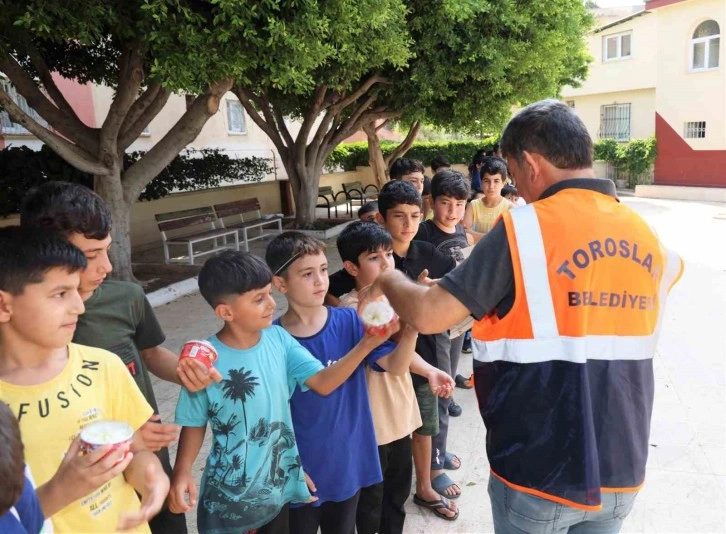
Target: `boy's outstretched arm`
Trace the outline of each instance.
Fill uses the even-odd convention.
[[[192,474],[192,466],[198,455],[203,442],[206,429],[206,425],[201,427],[183,427],[181,432],[175,465],[173,471],[171,487],[169,494],[169,508],[174,513],[185,513],[193,510],[197,503],[197,489]],[[188,502],[184,496],[188,494]]]
[[[136,491],[141,497],[141,505],[139,511],[122,513],[117,530],[128,530],[147,522],[157,514],[163,506],[169,491],[170,482],[161,465],[160,461],[154,453],[147,449],[143,448],[143,441],[138,432],[134,436],[134,443],[132,447],[134,457],[129,465],[124,471],[124,476],[126,480]]]
[[[402,375],[409,371],[413,356],[415,353],[415,349],[418,333],[414,328],[409,325],[405,325],[401,334],[397,342],[396,348],[388,354],[378,359],[376,363],[385,370],[393,375]]]
[[[446,398],[450,397],[455,386],[455,382],[452,377],[443,371],[426,362],[418,353],[415,353],[411,359],[410,372],[424,377],[428,380],[430,389],[434,395]]]
[[[305,385],[312,390],[321,395],[327,395],[336,389],[349,378],[368,354],[383,343],[393,334],[397,331],[399,327],[398,322],[394,322],[386,330],[379,335],[373,336],[366,334],[357,345],[342,358],[333,364],[323,369],[305,381]]]

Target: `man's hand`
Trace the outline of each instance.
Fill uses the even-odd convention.
[[[196,485],[190,471],[179,472],[175,471],[172,477],[171,488],[169,494],[169,508],[172,513],[186,513],[192,511],[197,504],[198,492]]]
[[[144,486],[141,490],[141,505],[139,511],[123,513],[120,518],[117,530],[129,530],[147,522],[159,512],[164,504],[166,498],[169,491],[169,479],[160,467],[152,464],[146,466],[144,473]]]
[[[81,455],[80,438],[77,437],[71,444],[57,471],[47,483],[39,487],[37,492],[45,517],[50,517],[75,501],[91,493],[112,479],[122,474],[132,460],[134,455],[129,449],[130,445],[124,445],[116,449],[109,445],[104,446],[92,452]]]
[[[174,424],[160,424],[161,419],[159,415],[155,414],[138,430],[147,448],[152,451],[158,451],[162,448],[167,447],[172,443],[178,440],[181,427]]]
[[[310,492],[311,493],[311,498],[307,501],[309,503],[317,501],[319,498],[316,496],[312,495],[314,493],[318,490],[317,489],[314,483],[307,473],[303,470],[304,477],[308,488]]]
[[[449,398],[452,394],[455,387],[455,383],[454,379],[442,370],[436,369],[432,369],[426,376],[432,393],[436,396],[444,398]]]
[[[183,386],[189,391],[193,393],[204,389],[214,382],[219,383],[222,379],[221,373],[213,367],[208,368],[201,362],[192,358],[183,358],[178,361],[176,372]]]

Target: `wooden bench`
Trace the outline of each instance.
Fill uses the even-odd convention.
[[[338,215],[338,206],[346,205],[346,215],[352,215],[352,205],[350,199],[345,191],[334,192],[332,186],[321,186],[319,189],[318,200],[322,199],[325,202],[316,204],[316,208],[326,208],[327,210],[328,218],[330,218],[330,212],[331,208],[335,208],[336,218]]]
[[[256,198],[252,198],[214,205],[214,210],[218,220],[223,228],[235,229],[241,234],[244,242],[245,250],[249,252],[249,241],[257,240],[273,233],[282,233],[282,218],[276,215],[266,216],[262,216],[259,200]],[[259,234],[249,237],[248,230],[256,228],[259,230]],[[265,229],[273,226],[277,227],[271,232],[265,232]],[[229,218],[233,218],[233,220],[224,221]]]
[[[371,199],[376,199],[379,194],[379,190],[377,186],[370,184],[363,186],[361,182],[342,183],[343,189],[351,202],[351,208],[353,202],[357,202],[361,206]],[[373,189],[373,191],[369,191],[369,189]]]
[[[155,215],[158,227],[161,233],[164,249],[165,263],[188,263],[193,265],[196,257],[214,253],[227,249],[239,250],[239,239],[236,229],[217,229],[215,225],[217,219],[211,206],[172,212],[168,212]],[[186,248],[187,255],[179,258],[172,258],[169,250],[169,246],[182,246]],[[212,249],[195,250],[194,244],[203,242],[212,242]],[[233,237],[233,243],[227,243],[227,237]],[[176,235],[171,236],[167,235],[171,231]]]

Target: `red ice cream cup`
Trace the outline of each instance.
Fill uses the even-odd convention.
[[[186,358],[193,358],[203,363],[207,368],[211,368],[219,357],[214,347],[209,342],[202,340],[190,340],[183,345],[179,360]]]
[[[372,336],[384,334],[391,323],[397,319],[395,312],[387,300],[375,300],[365,305],[360,314],[361,319],[364,324],[365,330],[367,334]]]
[[[89,453],[107,445],[112,445],[111,450],[115,450],[131,443],[134,432],[133,428],[129,424],[119,421],[111,421],[107,420],[94,422],[87,425],[80,431],[81,450],[85,453]]]

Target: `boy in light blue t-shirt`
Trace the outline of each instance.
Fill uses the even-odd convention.
[[[323,305],[329,283],[324,243],[299,232],[285,232],[271,241],[266,251],[266,261],[274,273],[273,284],[288,300],[288,310],[277,322],[329,369],[334,368],[353,354],[361,354],[355,372],[332,394],[324,397],[315,392],[297,388],[291,398],[292,418],[303,467],[316,486],[318,500],[306,505],[293,505],[290,510],[290,534],[316,534],[319,528],[323,534],[353,534],[355,530],[356,510],[361,489],[382,481],[382,476],[375,432],[369,403],[363,359],[375,371],[401,375],[408,372],[417,337],[415,330],[406,327],[397,346],[390,342],[380,343],[397,330],[397,326],[377,337],[367,335],[356,311],[348,308],[330,308]]]
[[[212,427],[213,441],[200,487],[197,519],[200,533],[244,532],[256,529],[258,534],[288,532],[288,502],[309,502],[311,498],[293,431],[289,400],[295,388],[311,389],[325,396],[342,384],[357,367],[365,353],[355,353],[341,360],[338,365],[326,368],[283,329],[272,325],[275,303],[271,295],[271,272],[259,258],[244,252],[226,252],[207,261],[199,275],[200,292],[224,323],[222,331],[208,339],[220,356],[215,364],[224,380],[194,394],[182,389],[176,411],[176,423],[183,425],[170,493],[170,508],[176,513],[190,511],[197,501],[197,494],[191,470],[202,444],[207,423]]]

